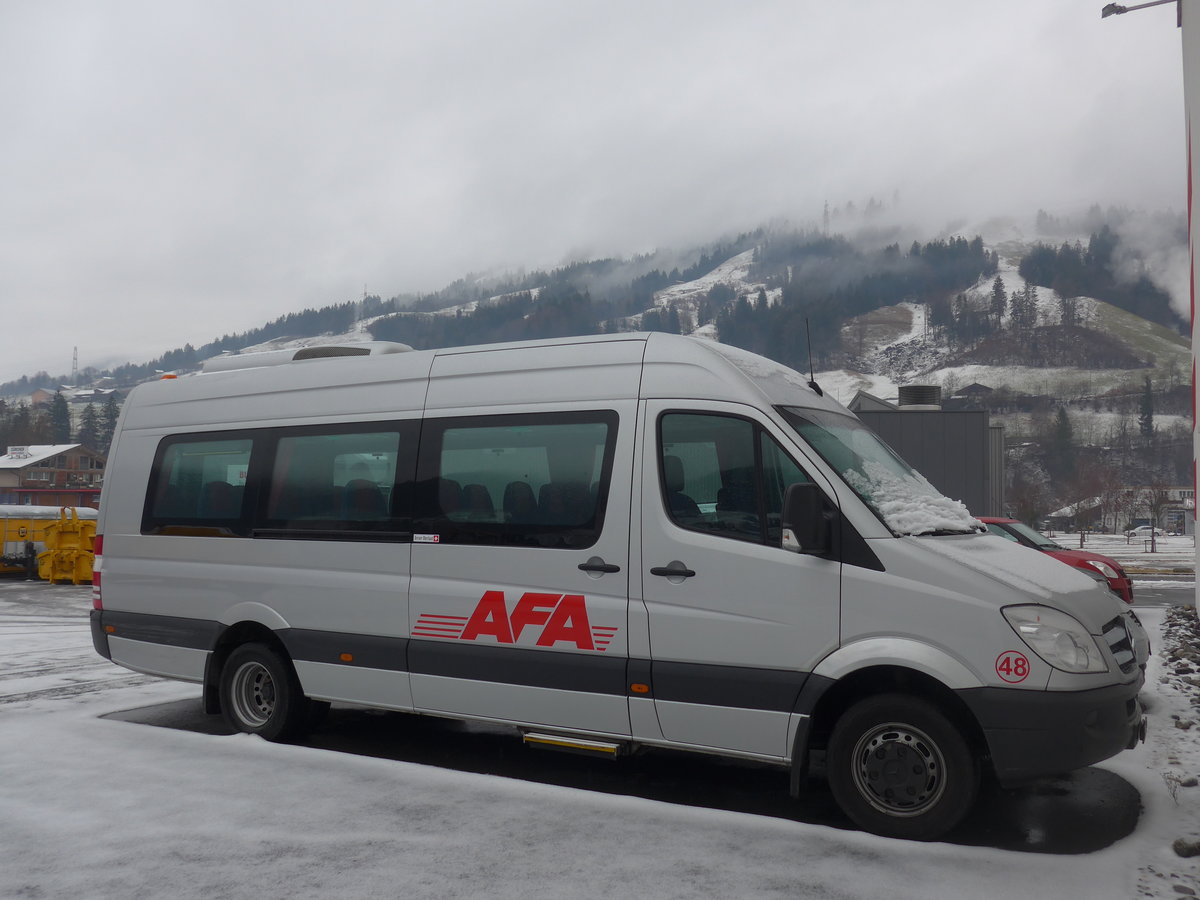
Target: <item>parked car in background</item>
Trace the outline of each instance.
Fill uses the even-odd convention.
[[[1100,576],[1124,602],[1132,604],[1133,595],[1132,582],[1118,562],[1111,558],[1091,551],[1066,548],[1019,521],[1014,519],[994,517],[979,517],[991,533],[1043,552],[1069,565],[1083,570],[1093,577]],[[1144,526],[1147,530],[1147,538],[1149,526]]]
[[[1125,532],[1125,536],[1129,538],[1140,538],[1149,539],[1152,535],[1159,536],[1163,536],[1165,532],[1161,529],[1147,525],[1138,526]]]

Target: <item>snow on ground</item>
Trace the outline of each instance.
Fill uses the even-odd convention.
[[[1040,852],[1037,820],[1029,824],[1027,849],[1013,850],[951,842],[914,844],[786,818],[689,806],[302,746],[271,745],[257,738],[143,724],[104,716],[124,710],[197,705],[197,686],[151,679],[115,667],[93,654],[87,624],[89,588],[0,581],[0,783],[0,896],[19,898],[385,898],[588,898],[606,894],[659,898],[985,898],[1053,895],[1059,900],[1178,896],[1174,887],[1200,888],[1200,862],[1176,855],[1172,841],[1200,838],[1200,768],[1191,666],[1177,659],[1165,664],[1164,609],[1140,612],[1160,651],[1150,664],[1146,691],[1150,720],[1149,742],[1089,771],[1137,788],[1144,808],[1131,835],[1089,854]],[[1070,790],[1050,784],[1034,805],[1050,814]],[[1099,795],[1089,799],[1098,815],[1118,815]],[[513,738],[513,754],[529,752]]]
[[[1079,533],[1045,531],[1046,535],[1067,549],[1084,549],[1111,557],[1132,573],[1143,572],[1159,572],[1164,573],[1183,572],[1194,573],[1196,555],[1194,535],[1164,535],[1156,538],[1155,549],[1151,551],[1149,540],[1127,538],[1122,534],[1087,534],[1081,546]]]

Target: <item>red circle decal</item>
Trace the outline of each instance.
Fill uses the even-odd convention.
[[[995,670],[998,676],[1007,683],[1019,683],[1025,680],[1030,674],[1030,666],[1027,657],[1018,651],[1006,651],[997,657],[995,664]]]

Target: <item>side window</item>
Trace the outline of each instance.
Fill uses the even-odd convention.
[[[759,541],[763,540],[763,525],[760,513],[756,469],[755,426],[748,420],[720,415],[673,413],[664,415],[660,421],[660,482],[665,506],[671,518],[682,527],[744,540]]]
[[[406,482],[412,469],[411,452],[402,451],[402,433],[394,426],[385,430],[376,425],[369,430],[316,428],[278,432],[267,487],[263,526],[272,532],[408,531],[408,508],[396,484]]]
[[[420,534],[437,535],[437,542],[581,548],[594,544],[602,528],[617,428],[616,412],[598,412],[505,416],[425,421],[421,444],[415,530]]]
[[[187,535],[344,540],[408,540],[411,534],[411,496],[419,421],[261,429],[244,433],[170,436],[159,445],[143,514],[142,533]]]
[[[794,483],[802,483],[811,481],[805,473],[776,441],[763,431],[760,432],[762,468],[767,518],[767,543],[777,545],[781,542],[782,537],[781,514],[784,496],[788,487]]]
[[[1007,540],[1020,543],[1017,536],[1009,532],[997,524],[993,523],[985,523],[988,530],[991,534],[1007,539]]]
[[[212,533],[244,534],[248,531],[246,494],[253,441],[249,436],[214,440],[210,437],[181,436],[165,440],[159,448],[151,475],[151,486],[143,516],[143,532],[152,533],[194,527],[220,530]]]
[[[714,414],[668,413],[659,419],[660,481],[664,506],[672,520],[681,527],[739,540],[777,544],[781,538],[780,515],[784,494],[789,484],[810,480],[785,451],[755,423],[738,417]]]

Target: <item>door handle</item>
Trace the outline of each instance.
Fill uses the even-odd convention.
[[[664,567],[654,567],[649,570],[651,574],[657,576],[666,577],[672,579],[682,579],[696,576],[695,571],[688,568],[680,561],[674,560]]]
[[[620,571],[620,565],[606,563],[601,557],[593,556],[584,563],[579,564],[577,569],[589,573],[616,573]]]

